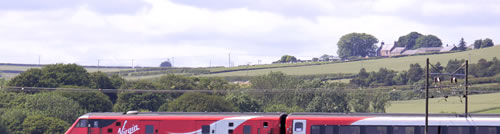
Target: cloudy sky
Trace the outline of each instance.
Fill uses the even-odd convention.
[[[28,63],[37,64],[40,56],[41,64],[62,63],[75,63],[85,65],[96,65],[99,59],[101,65],[148,66],[158,66],[160,62],[168,59],[173,60],[175,66],[228,66],[228,53],[234,65],[269,63],[276,60],[284,54],[294,55],[301,59],[309,59],[325,54],[336,55],[338,39],[343,35],[354,32],[361,32],[374,35],[381,41],[392,42],[402,35],[415,31],[425,34],[432,34],[440,37],[444,44],[457,44],[462,36],[469,43],[481,38],[491,38],[496,44],[500,44],[500,1],[494,0],[324,0],[0,0],[0,63]]]

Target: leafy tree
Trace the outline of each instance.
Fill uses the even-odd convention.
[[[42,87],[46,86],[39,82],[43,74],[42,75],[42,70],[37,68],[31,68],[33,69],[28,69],[28,70],[24,72],[10,80],[8,84],[9,86],[28,87]]]
[[[80,66],[76,64],[55,64],[53,65],[48,65],[43,67],[42,70],[43,75],[42,76],[40,82],[44,83],[45,87],[57,87],[65,85],[73,85],[80,86],[84,87],[89,85],[89,74],[84,67]]]
[[[399,38],[396,44],[397,47],[404,47],[408,49],[413,49],[415,48],[417,39],[423,36],[423,35],[417,32],[412,32],[408,34],[400,37]]]
[[[465,60],[460,60],[454,59],[456,60],[449,60],[447,65],[445,71],[449,73],[453,73],[454,72],[460,74],[465,74],[464,68],[459,69],[465,62]],[[456,71],[458,72],[455,72]]]
[[[390,104],[390,96],[387,94],[380,92],[376,92],[372,97],[371,101],[371,105],[373,110],[373,112],[380,113],[385,113],[386,107],[388,107]]]
[[[170,98],[170,97],[165,94],[151,93],[146,93],[126,92],[120,92],[122,93],[118,93],[118,98],[116,103],[113,107],[113,111],[117,112],[121,112],[134,110],[147,111],[155,111]]]
[[[494,75],[498,74],[499,72],[500,74],[500,61],[495,57],[494,57],[491,62],[491,65],[489,69],[488,69],[490,73],[492,73]]]
[[[288,76],[285,74],[281,72],[270,72],[269,74],[255,77],[249,81],[252,83],[252,87],[258,89],[282,89],[295,88],[303,82],[293,77]]]
[[[361,33],[351,33],[341,37],[337,44],[338,45],[338,49],[337,54],[338,54],[340,58],[345,59],[352,56],[359,56],[363,57],[368,56],[375,56],[377,47],[375,44],[378,43],[378,39],[373,36],[369,34]]]
[[[434,67],[430,66],[430,70],[432,74],[433,73],[443,72],[444,68],[441,64],[440,62],[436,62],[438,63],[434,64]]]
[[[139,80],[135,81],[127,81],[123,84],[122,84],[120,88],[123,89],[139,89],[146,90],[157,89],[157,87],[150,81],[142,80]]]
[[[410,69],[408,71],[408,81],[413,83],[417,82],[423,78],[424,74],[424,69],[422,69],[420,65],[417,62],[416,64],[412,64],[410,65]]]
[[[475,40],[474,45],[473,43],[474,49],[480,49],[483,42],[482,39],[477,39],[479,40]]]
[[[406,85],[408,81],[408,71],[403,71],[399,73],[398,74],[397,76],[393,78],[393,82],[394,81],[396,85]]]
[[[491,47],[495,45],[494,44],[492,40],[488,38],[487,38],[485,39],[484,39],[482,43],[481,48]]]
[[[349,93],[349,99],[350,97],[349,103],[351,107],[354,112],[359,112],[363,113],[370,112],[370,94],[367,94],[369,93],[362,91],[358,91],[360,92],[353,92]]]
[[[162,62],[160,65],[160,67],[172,67],[172,66],[171,62],[167,60],[167,61]]]
[[[169,74],[168,75],[160,77],[158,81],[154,84],[160,89],[166,89],[183,90],[191,90],[196,88],[195,81],[192,79],[188,77],[183,76],[179,75]]]
[[[63,134],[65,131],[70,125],[70,124],[60,119],[51,117],[48,117],[40,115],[34,115],[32,116],[28,116],[24,121],[22,124],[23,129],[25,133],[32,134]]]
[[[19,109],[13,108],[11,108],[4,112],[5,113],[0,114],[0,121],[0,125],[4,126],[4,130],[9,134],[24,134],[22,124],[25,119],[26,118],[28,113],[26,111]]]
[[[55,93],[67,98],[71,99],[79,103],[80,106],[88,112],[111,112],[112,110],[113,104],[109,98],[108,96],[101,92],[97,91],[76,92],[59,91],[55,91]]]
[[[275,105],[270,105],[265,107],[264,110],[264,112],[284,112],[288,113],[299,112],[304,112],[306,111],[302,108],[297,106],[292,106],[292,107],[282,104],[273,104]]]
[[[169,104],[167,100],[166,102],[159,107],[157,111],[160,112],[167,112],[168,110],[168,104]]]
[[[95,89],[115,89],[111,80],[105,73],[99,71],[97,72],[90,73],[89,78],[90,82],[89,87]]]
[[[466,44],[466,43],[463,38],[463,36],[460,41],[458,46],[458,50],[463,51],[465,51],[467,49]]]
[[[224,90],[233,88],[237,88],[235,87],[233,87],[230,83],[225,80],[221,78],[204,77],[200,77],[202,78],[199,78],[199,81],[197,85],[197,89],[206,90]]]
[[[121,87],[121,85],[125,83],[126,82],[125,79],[124,79],[120,76],[117,74],[113,74],[113,76],[112,74],[110,78],[109,78],[112,84],[113,88],[113,89],[117,89]]]
[[[243,93],[239,94],[229,93],[231,94],[226,95],[225,98],[228,102],[232,102],[234,106],[238,107],[237,108],[237,111],[242,112],[261,112],[262,110],[262,104],[256,100],[252,98],[248,95]]]
[[[314,97],[308,105],[306,109],[306,111],[311,112],[349,112],[349,104],[348,100],[347,95],[345,92],[335,91],[326,91],[320,93]]]
[[[422,36],[417,39],[416,42],[416,46],[415,44],[414,49],[418,48],[427,47],[440,47],[442,46],[442,42],[441,41],[437,36],[431,35],[425,35],[427,36]]]
[[[367,73],[365,68],[362,68],[358,74],[356,78],[350,80],[350,83],[355,85],[362,86],[369,86],[370,82],[366,80],[370,75],[371,74]]]
[[[329,61],[329,58],[330,56],[326,54],[325,54],[321,56],[320,55],[320,59],[324,60],[325,61]]]
[[[203,111],[212,112],[226,112],[235,111],[235,106],[234,108],[233,104],[228,101],[227,101],[222,97],[214,95],[209,95],[193,92],[189,93],[186,93],[178,98],[169,103],[169,111],[178,112],[205,112]]]
[[[22,73],[11,80],[9,84],[10,86],[31,87],[52,87],[50,88],[60,87],[66,85],[71,85],[80,86],[84,87],[89,85],[89,75],[85,69],[81,66],[74,64],[56,64],[54,65],[48,65],[41,68],[43,69],[30,69],[27,71]]]
[[[53,117],[58,118],[67,122],[72,122],[78,117],[86,112],[80,108],[80,106],[78,103],[71,99],[69,99],[54,93],[39,93],[37,94],[31,95],[26,98],[26,102],[21,107],[26,110],[33,113],[44,115],[51,117]]]
[[[293,56],[287,55],[283,55],[279,61],[280,63],[284,63],[295,62],[297,61],[297,58]]]

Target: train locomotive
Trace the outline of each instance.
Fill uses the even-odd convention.
[[[90,113],[83,115],[77,119],[73,125],[67,130],[66,134],[424,134],[425,115],[421,114],[371,114],[349,113],[293,113],[289,114],[281,113],[245,113],[223,112],[141,112],[132,111],[124,113]],[[429,114],[429,134],[500,134],[500,114],[471,114],[466,116],[455,114]]]

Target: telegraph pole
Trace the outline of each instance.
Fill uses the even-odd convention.
[[[465,115],[467,118],[468,112],[468,60],[466,60],[465,76],[465,91],[464,95],[465,99]]]
[[[231,62],[230,53],[228,53],[228,59],[229,57],[228,63],[228,67],[231,67]]]
[[[429,96],[429,58],[427,58],[426,63],[426,97],[425,114],[425,134],[428,134],[428,116],[429,112],[428,114]]]

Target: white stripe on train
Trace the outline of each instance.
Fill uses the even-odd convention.
[[[225,118],[221,120],[219,120],[211,124],[210,125],[210,131],[214,131],[215,133],[216,134],[228,134],[228,131],[226,130],[233,129],[233,130],[236,128],[246,121],[250,119],[256,118],[261,116],[240,116],[242,117],[237,117]],[[190,132],[182,133],[173,133],[169,132],[169,134],[201,134],[202,130],[200,129],[199,129],[198,130]],[[231,122],[233,123],[233,127],[229,127],[228,125],[230,121]]]
[[[429,117],[429,125],[432,126],[500,126],[500,118],[492,118],[478,117],[474,118],[468,117],[470,118],[460,117],[447,118],[445,117]],[[425,117],[374,117],[372,118],[368,118],[357,121],[351,124],[352,125],[366,125],[389,126],[421,126],[425,125]]]

